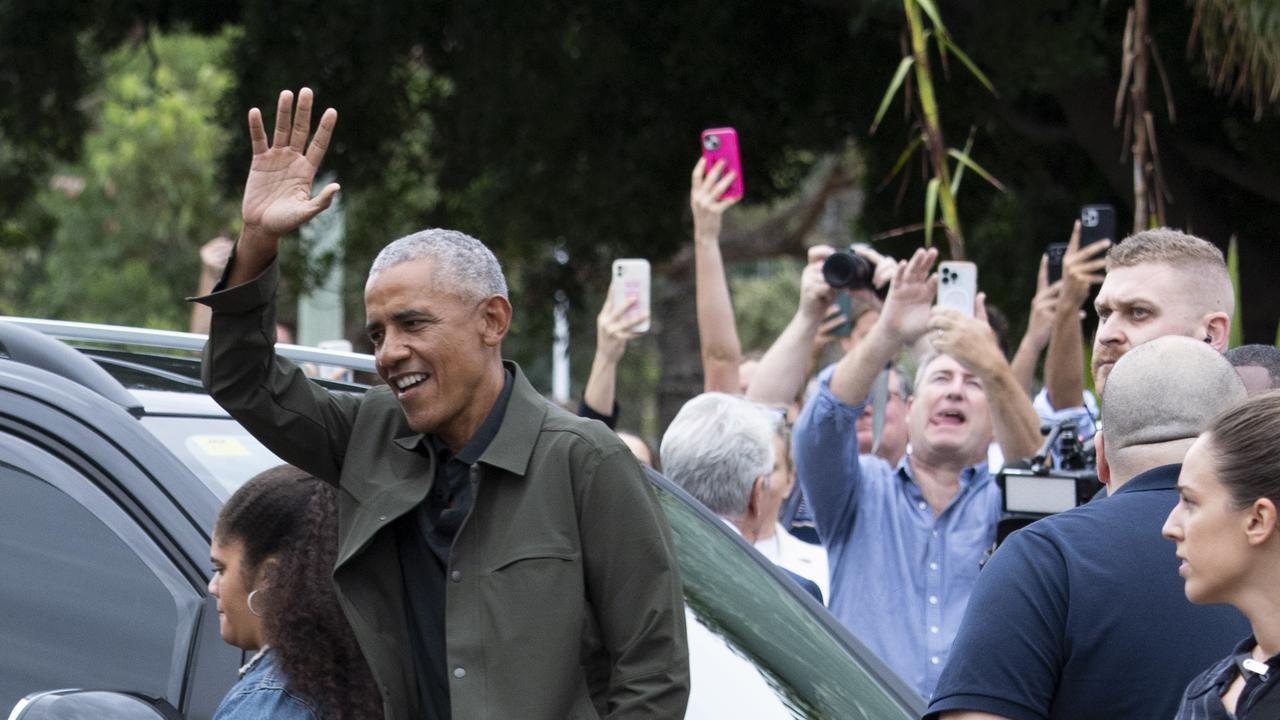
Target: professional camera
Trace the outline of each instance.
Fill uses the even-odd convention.
[[[1007,464],[997,475],[997,482],[1003,493],[1003,514],[997,525],[997,546],[1014,531],[1044,517],[1076,507],[1090,501],[1101,487],[1096,470],[1096,453],[1092,443],[1080,441],[1075,418],[1069,418],[1047,428],[1047,437],[1038,452],[1029,459]]]
[[[836,251],[824,261],[822,270],[825,281],[833,288],[854,290],[863,289],[873,289],[873,281],[875,266],[871,261],[855,253],[851,245],[848,251]]]

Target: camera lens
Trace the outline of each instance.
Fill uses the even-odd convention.
[[[719,136],[712,134],[703,137],[703,145],[706,150],[711,151],[718,149],[720,142]]]
[[[839,289],[858,289],[871,288],[874,268],[866,258],[851,252],[837,251],[828,257],[824,262],[822,270],[826,281],[831,287]]]

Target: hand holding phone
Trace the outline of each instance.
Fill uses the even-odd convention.
[[[1085,247],[1099,240],[1111,240],[1113,244],[1117,241],[1116,236],[1116,213],[1114,207],[1108,204],[1090,204],[1082,207],[1080,212],[1081,232],[1080,247]]]
[[[651,296],[650,273],[650,263],[644,259],[618,259],[613,262],[611,289],[613,306],[619,308],[635,301],[624,317],[628,323],[650,314]],[[630,329],[636,332],[647,332],[650,328],[650,323],[648,319]]]
[[[734,178],[719,199],[725,199],[742,197],[744,189],[737,133],[735,129],[726,127],[703,130],[701,137],[702,153],[705,163],[705,172],[710,173],[718,161],[725,161],[721,176],[727,175],[731,170],[734,174]]]

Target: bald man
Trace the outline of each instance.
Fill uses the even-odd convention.
[[[1246,397],[1244,385],[1228,361],[1210,344],[1184,337],[1162,337],[1130,350],[1111,367],[1103,399],[1107,422],[1098,436],[1099,476],[1107,485],[1107,497],[1037,522],[1014,534],[995,552],[980,576],[926,717],[953,720],[1105,718],[1163,718],[1175,715],[1183,687],[1201,671],[1232,650],[1234,641],[1250,632],[1244,617],[1227,605],[1198,606],[1186,601],[1174,551],[1161,536],[1161,526],[1178,499],[1176,483],[1184,453],[1214,415]]]

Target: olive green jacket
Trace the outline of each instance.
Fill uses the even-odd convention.
[[[547,403],[511,362],[515,385],[499,432],[472,469],[473,508],[457,534],[447,570],[446,645],[453,720],[490,719],[683,718],[689,690],[689,670],[681,586],[669,527],[652,488],[628,449],[600,423],[582,420]],[[213,397],[276,455],[340,487],[340,546],[334,578],[339,600],[381,689],[388,720],[412,720],[419,712],[398,552],[391,523],[422,502],[435,476],[433,456],[417,449],[421,436],[409,430],[398,402],[384,385],[361,396],[328,391],[309,381],[297,367],[274,355],[274,297],[278,274],[275,263],[255,281],[197,299],[214,309],[203,368],[204,383]]]

